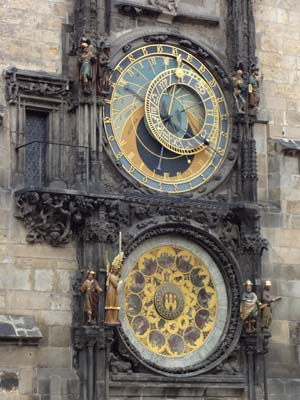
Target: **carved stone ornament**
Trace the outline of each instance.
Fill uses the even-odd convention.
[[[87,241],[92,240],[107,242],[111,243],[115,241],[118,235],[120,222],[127,217],[116,212],[118,208],[118,201],[108,201],[80,196],[63,195],[48,193],[30,192],[26,192],[17,196],[16,203],[19,211],[16,217],[22,219],[27,230],[27,236],[26,238],[29,243],[40,243],[45,242],[54,246],[64,245],[73,239],[74,235]]]
[[[54,246],[64,245],[74,239],[112,243],[117,241],[120,228],[136,224],[136,229],[141,230],[147,227],[158,223],[158,219],[162,218],[168,223],[183,223],[190,225],[192,221],[219,238],[229,251],[240,253],[250,252],[261,254],[263,250],[267,248],[267,241],[261,237],[258,227],[246,228],[241,226],[241,213],[247,212],[240,204],[220,203],[212,201],[197,201],[190,199],[171,199],[167,197],[158,197],[154,198],[144,195],[135,195],[129,194],[124,197],[120,196],[118,201],[114,195],[109,196],[95,197],[30,191],[16,194],[16,203],[18,210],[16,217],[22,220],[27,230],[27,242],[32,243],[40,243],[45,242]],[[132,234],[128,231],[123,237],[123,245],[131,240]]]
[[[159,314],[164,318],[170,320],[176,319],[182,312],[185,304],[184,299],[182,292],[179,287],[171,283],[166,283],[161,285],[160,285],[155,294],[154,300],[155,306]]]
[[[218,24],[220,19],[218,13],[214,12],[210,7],[204,7],[200,5],[195,9],[190,8],[181,0],[116,0],[115,4],[123,14],[124,13],[136,16],[140,15],[143,11],[148,12],[158,13],[162,15],[173,17],[169,19],[161,19],[161,22],[170,23],[174,17],[181,17],[188,18],[192,20],[204,21],[211,24]]]
[[[258,233],[251,235],[245,235],[242,239],[241,243],[243,252],[251,252],[257,254],[262,255],[263,251],[268,249],[268,241],[260,236],[260,235],[259,231]]]
[[[55,77],[45,73],[23,71],[13,67],[9,67],[5,70],[4,74],[6,82],[6,97],[8,102],[12,103],[16,102],[19,96],[26,95],[55,98],[59,98],[65,96],[69,93],[69,81]]]
[[[155,7],[157,7],[160,12],[168,14],[176,15],[178,7],[178,4],[180,0],[149,0],[149,4]]]

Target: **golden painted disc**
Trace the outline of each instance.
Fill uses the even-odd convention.
[[[217,317],[217,295],[215,285],[208,268],[200,257],[183,247],[170,245],[164,245],[150,249],[142,254],[129,272],[124,285],[125,307],[125,314],[131,330],[138,341],[151,352],[166,357],[181,357],[189,354],[200,348],[205,342],[214,328]]]

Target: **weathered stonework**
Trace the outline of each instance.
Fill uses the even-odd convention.
[[[255,135],[258,146],[258,197],[262,207],[262,220],[263,233],[269,242],[269,251],[263,256],[263,276],[273,281],[273,295],[283,296],[282,301],[274,306],[270,352],[267,363],[269,369],[268,374],[270,378],[269,391],[271,399],[287,398],[292,399],[299,397],[299,362],[297,340],[291,339],[297,336],[297,322],[300,318],[298,310],[300,283],[299,242],[300,229],[299,200],[300,193],[299,184],[299,154],[294,151],[285,151],[273,138],[299,140],[300,115],[299,110],[299,34],[300,6],[297,1],[274,2],[263,0],[254,2],[257,41],[257,52],[264,77],[262,85],[262,98],[259,117],[263,122],[255,127]]]
[[[3,50],[1,54],[0,64],[1,70],[9,65],[16,65],[20,68],[31,70],[43,70],[52,73],[61,73],[61,61],[62,53],[61,42],[62,24],[69,23],[69,16],[73,9],[73,1],[68,0],[62,1],[42,1],[39,6],[38,10],[35,9],[36,3],[31,0],[25,0],[21,1],[12,0],[9,4],[5,1],[1,2],[1,47]],[[14,37],[13,45],[10,37]],[[15,29],[17,25],[19,29]]]

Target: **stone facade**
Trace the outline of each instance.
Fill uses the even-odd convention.
[[[20,222],[15,219],[15,212],[10,192],[3,190],[0,195],[1,201],[1,267],[0,290],[0,314],[29,315],[34,317],[44,337],[39,341],[39,346],[25,345],[21,347],[17,344],[5,344],[0,347],[1,356],[0,369],[2,375],[0,381],[0,397],[4,399],[32,400],[34,392],[44,393],[32,385],[43,385],[43,379],[46,385],[50,384],[45,377],[41,379],[40,374],[46,375],[47,369],[55,369],[57,376],[62,382],[72,378],[70,369],[72,365],[71,332],[72,311],[71,304],[71,280],[73,272],[77,267],[74,246],[69,246],[58,249],[43,245],[29,246],[25,239],[25,233]],[[5,377],[7,373],[15,373],[17,383],[13,386],[5,386]],[[76,392],[76,380],[73,386]]]
[[[299,86],[299,36],[300,6],[298,1],[288,1],[276,2],[264,0],[254,2],[257,40],[257,54],[264,77],[262,85],[263,89],[259,118],[261,123],[256,125],[255,132],[258,155],[258,199],[261,206],[263,234],[269,240],[269,250],[263,257],[263,277],[273,280],[273,296],[282,296],[282,301],[274,305],[273,310],[272,336],[269,355],[267,359],[270,399],[295,399],[300,396],[299,373],[299,304],[300,280],[299,204],[300,196],[299,181],[300,175],[297,149],[300,137]],[[296,140],[292,145],[290,139]],[[291,147],[296,149],[291,152]]]
[[[258,174],[258,201],[261,213],[262,234],[269,242],[269,251],[265,252],[262,261],[262,277],[273,281],[273,296],[282,296],[282,301],[274,305],[270,351],[266,361],[269,386],[269,400],[294,400],[300,397],[299,373],[300,355],[300,295],[300,194],[299,185],[300,121],[299,75],[300,67],[300,3],[296,0],[277,1],[269,0],[253,0],[256,31],[257,54],[263,76],[260,110],[254,128],[257,150]],[[27,231],[16,215],[13,174],[15,163],[15,133],[18,126],[5,95],[5,78],[0,80],[0,121],[0,314],[27,315],[34,317],[43,335],[38,346],[30,344],[20,346],[14,342],[0,346],[0,398],[4,400],[73,400],[78,398],[79,379],[74,367],[74,348],[71,337],[71,332],[74,304],[72,281],[78,271],[78,253],[74,242],[56,247],[45,243],[29,244],[26,240]],[[31,0],[11,1],[0,0],[1,57],[0,62],[1,71],[12,65],[21,70],[39,71],[66,79],[76,77],[76,56],[71,54],[71,60],[66,61],[67,45],[66,32],[76,18],[76,6],[81,2],[44,0],[37,3]],[[215,54],[217,59],[226,59],[228,50],[226,31],[227,2],[222,0],[210,1],[184,1],[187,9],[199,5],[199,14],[206,8],[206,18],[197,20],[192,16],[174,20],[171,26],[166,24],[171,15],[158,17],[148,12],[136,15],[121,13],[114,7],[110,14],[111,40],[120,46],[138,34],[155,34],[163,29],[182,34],[187,38],[197,38]],[[237,400],[246,396],[243,382],[234,382],[236,389],[227,389],[225,396],[221,377],[216,388],[205,388],[206,382],[175,384],[163,380],[146,384],[141,377],[138,386],[133,382],[124,389],[121,381],[111,383],[111,399],[146,399],[150,396],[162,399],[218,399]],[[233,63],[227,60],[224,66],[229,72],[233,69]],[[97,140],[91,136],[91,144],[96,150]],[[109,2],[97,1],[98,9]],[[86,135],[78,144],[89,142]],[[292,144],[281,139],[295,139]]]
[[[25,315],[33,316],[43,335],[38,346],[26,345],[21,348],[16,344],[10,343],[0,347],[1,356],[0,367],[0,398],[8,399],[32,400],[35,393],[45,393],[42,388],[50,382],[38,377],[48,369],[55,368],[59,379],[63,382],[72,364],[71,336],[71,280],[73,272],[77,267],[74,246],[57,249],[45,245],[29,246],[25,238],[26,233],[21,224],[15,217],[16,212],[13,199],[13,190],[10,179],[10,172],[11,132],[15,123],[10,118],[10,113],[6,104],[4,111],[4,117],[0,128],[2,140],[0,146],[0,258],[0,314]],[[44,71],[59,75],[62,70],[62,50],[61,41],[63,25],[68,23],[73,7],[73,1],[42,1],[38,4],[32,0],[26,1],[1,2],[1,12],[0,21],[2,53],[0,58],[1,70],[11,66],[33,71]],[[6,101],[4,81],[1,78],[0,104],[4,105]],[[7,384],[7,374],[14,374],[16,379],[14,385]]]

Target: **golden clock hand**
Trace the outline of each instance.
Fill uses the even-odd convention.
[[[158,166],[157,166],[156,170],[160,171],[161,169],[161,164],[163,155],[164,147],[165,146],[161,146],[161,150],[159,160]]]
[[[176,85],[173,85],[172,91],[171,98],[169,106],[168,115],[169,116],[171,115],[172,105],[173,107],[174,98],[176,90]]]

